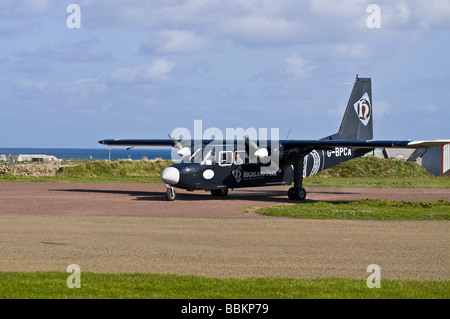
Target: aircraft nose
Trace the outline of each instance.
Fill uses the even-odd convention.
[[[178,183],[180,178],[180,173],[178,169],[174,167],[166,167],[161,174],[161,177],[164,182],[171,185],[174,185]]]

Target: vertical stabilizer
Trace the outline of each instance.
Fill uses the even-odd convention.
[[[331,139],[352,140],[371,140],[373,137],[373,122],[372,101],[371,78],[362,78],[356,77],[356,78],[346,110],[338,133],[330,137]]]

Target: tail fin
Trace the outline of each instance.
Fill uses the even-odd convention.
[[[324,139],[339,140],[371,140],[373,137],[373,125],[372,102],[371,78],[360,78],[356,77],[352,92],[338,133],[335,134]]]

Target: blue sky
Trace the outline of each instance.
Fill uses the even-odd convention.
[[[1,147],[101,147],[96,141],[106,138],[164,138],[177,127],[184,127],[193,131],[194,120],[203,120],[203,128],[216,127],[225,132],[226,128],[279,128],[280,138],[310,139],[320,138],[334,133],[338,130],[356,74],[372,78],[375,139],[427,139],[450,138],[448,97],[450,90],[450,0],[379,1],[351,0],[338,1],[314,0],[305,1],[267,0],[158,0],[154,1],[88,0],[0,0],[0,121]],[[72,2],[80,7],[80,28],[68,28],[67,19],[72,13],[65,10]],[[371,3],[380,7],[380,28],[368,28],[367,21],[373,12],[366,10]]]

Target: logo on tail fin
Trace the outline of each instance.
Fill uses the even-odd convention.
[[[366,127],[369,122],[371,115],[371,106],[369,96],[367,92],[366,91],[359,101],[354,104],[354,108],[360,121],[361,121]]]

